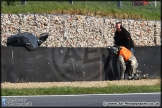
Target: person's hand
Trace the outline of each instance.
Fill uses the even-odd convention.
[[[114,43],[113,47],[117,47],[116,43],[115,45]]]
[[[106,48],[110,49],[112,47],[109,46]]]

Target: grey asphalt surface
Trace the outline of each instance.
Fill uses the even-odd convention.
[[[11,106],[24,106],[47,107],[104,107],[121,106],[125,107],[136,106],[149,106],[160,107],[161,105],[161,92],[156,92],[158,93],[140,93],[114,94],[89,94],[71,95],[51,95],[25,96],[1,96],[2,107]]]

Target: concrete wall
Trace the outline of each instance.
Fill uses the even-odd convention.
[[[41,47],[103,47],[112,46],[114,41],[113,39],[115,30],[115,24],[118,20],[122,22],[124,27],[130,32],[136,46],[152,46],[161,45],[161,21],[147,21],[143,20],[123,19],[112,19],[104,17],[93,17],[89,16],[73,15],[66,15],[44,14],[3,14],[2,12],[1,17],[1,44],[5,46],[6,46],[6,38],[11,35],[18,33],[17,29],[21,28],[21,32],[27,31],[32,33],[38,36],[40,33],[47,32],[51,35],[50,36],[47,40],[47,41],[42,44]]]

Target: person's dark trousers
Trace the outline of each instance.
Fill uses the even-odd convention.
[[[21,0],[21,4],[24,5],[26,4],[26,0]]]
[[[119,0],[117,2],[117,7],[121,9],[122,7],[122,2],[123,1]]]
[[[134,56],[134,48],[131,48],[130,50]]]
[[[9,6],[10,5],[14,6],[14,0],[7,0],[7,5]]]
[[[72,4],[73,4],[73,0],[69,0],[69,3]]]

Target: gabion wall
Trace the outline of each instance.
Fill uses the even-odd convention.
[[[115,31],[115,23],[120,20],[123,24],[123,25],[131,34],[132,39],[133,39],[136,46],[156,46],[161,45],[161,21],[147,21],[143,20],[123,19],[115,19],[103,17],[81,16],[83,15],[67,15],[45,14],[5,14],[1,13],[1,45],[6,46],[6,41],[8,36],[13,35],[19,33],[19,28],[21,33],[22,32],[30,32],[37,36],[42,33],[47,32],[48,32],[50,36],[49,37],[41,46],[42,47],[105,47],[114,45],[114,41],[113,39]]]

